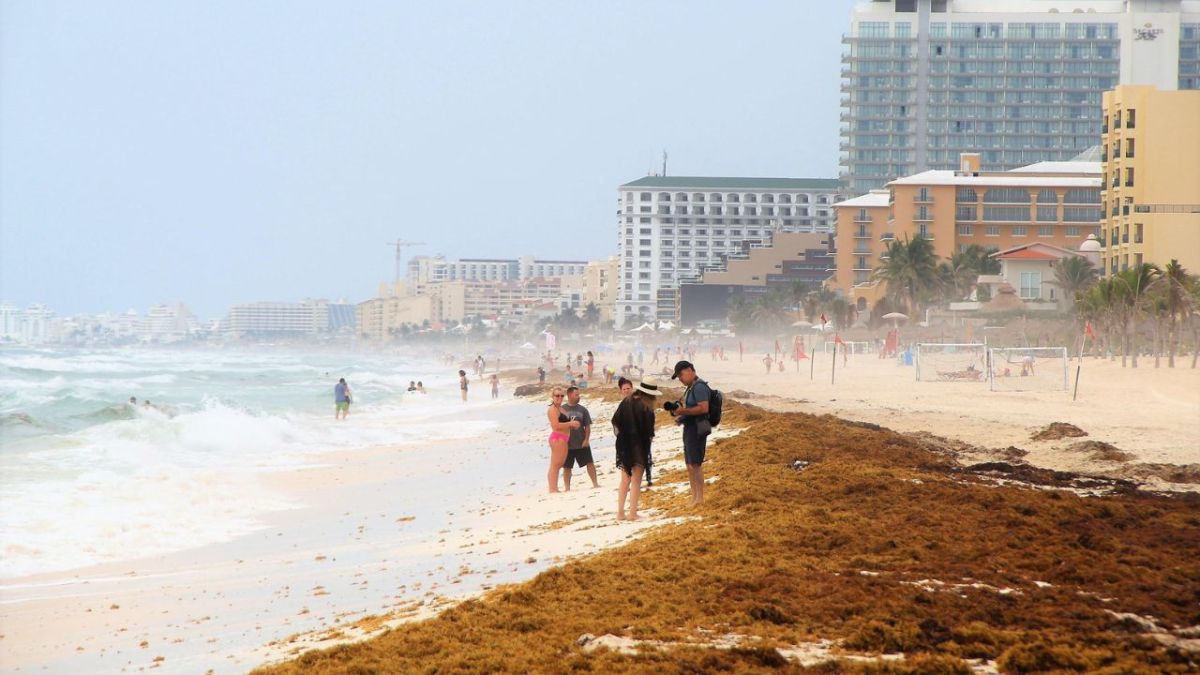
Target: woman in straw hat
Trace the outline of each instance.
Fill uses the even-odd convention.
[[[622,473],[618,494],[617,520],[638,520],[637,510],[642,477],[649,460],[650,449],[654,431],[654,416],[653,407],[655,399],[660,393],[656,383],[650,380],[643,380],[633,391],[632,395],[622,401],[613,415],[613,424],[617,431],[616,443],[617,467]],[[629,511],[626,515],[625,506],[627,495],[629,499]]]

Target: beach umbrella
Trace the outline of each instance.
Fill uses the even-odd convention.
[[[660,326],[659,330],[667,331],[671,330],[675,328],[675,324],[670,321],[664,321]]]
[[[902,319],[906,321],[909,317],[903,313],[897,312],[891,312],[880,317],[885,320],[893,320],[893,328],[898,328],[898,321]]]
[[[535,350],[538,348],[530,342],[526,342],[519,347],[519,349],[527,351],[530,350]]]
[[[797,328],[810,328],[814,325],[807,321],[799,320],[792,323],[791,326]]]

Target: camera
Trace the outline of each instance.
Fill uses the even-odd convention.
[[[680,403],[677,401],[668,401],[663,404],[664,411],[672,412],[680,408]]]

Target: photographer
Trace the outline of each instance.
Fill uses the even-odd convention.
[[[682,360],[675,364],[672,379],[679,379],[687,388],[681,401],[675,402],[664,406],[682,427],[685,460],[691,489],[693,506],[702,503],[704,482],[702,467],[705,458],[706,442],[712,428],[708,418],[711,390],[707,383],[699,379],[691,362]]]

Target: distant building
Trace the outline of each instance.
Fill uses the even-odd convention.
[[[1174,258],[1193,272],[1200,271],[1200,91],[1163,91],[1151,86],[1121,86],[1104,94],[1104,123],[1102,141],[1104,218],[1101,227],[1101,273],[1109,275],[1144,262],[1163,266]]]
[[[1064,161],[1095,144],[1101,125],[1101,93],[1120,84],[1151,84],[1163,89],[1200,89],[1200,3],[1195,0],[877,0],[857,2],[843,43],[841,175],[851,196],[861,195],[894,179],[932,169],[953,170],[961,152],[980,152],[985,165],[1002,171],[1043,160]]]
[[[972,243],[991,251],[1014,248],[1034,241],[1074,251],[1089,234],[1097,232],[1101,218],[1101,167],[1096,161],[1041,162],[1007,171],[982,171],[978,153],[964,153],[958,170],[930,170],[888,182],[888,193],[877,191],[837,204],[836,273],[829,283],[864,312],[884,296],[885,286],[872,275],[887,255],[887,248],[893,241],[922,236],[931,241],[936,254],[945,260]]]
[[[832,233],[835,221],[832,206],[841,196],[837,179],[649,176],[618,186],[618,250],[621,277],[616,304],[616,323],[618,327],[651,319],[675,320],[680,282],[696,282],[707,269],[722,269],[727,257],[740,254],[749,246],[766,243],[773,232]]]
[[[315,334],[328,331],[330,326],[329,303],[324,300],[305,300],[301,302],[259,302],[234,305],[230,308],[225,326],[227,331],[235,333],[270,333]]]
[[[1070,299],[1065,297],[1057,282],[1056,268],[1063,259],[1081,256],[1080,252],[1042,243],[1033,242],[996,252],[991,255],[1000,262],[1001,270],[999,277],[1002,282],[1012,286],[1017,292],[1017,296],[1031,308],[1062,309]]]
[[[553,278],[582,274],[588,265],[587,261],[543,260],[528,256],[517,258],[466,258],[458,260],[448,260],[440,256],[415,256],[407,264],[407,285],[418,295],[427,284],[450,281],[483,282],[510,282],[538,278]]]
[[[730,304],[736,297],[752,302],[773,288],[789,289],[797,280],[817,287],[827,278],[834,263],[831,246],[832,236],[828,234],[785,232],[774,233],[767,244],[750,247],[745,254],[728,258],[725,270],[706,272],[698,282],[681,283],[678,319],[681,326],[693,326],[702,322],[725,322],[728,316]]]

